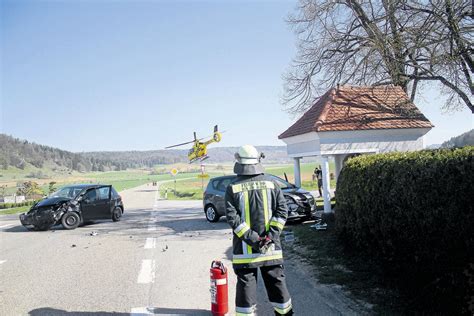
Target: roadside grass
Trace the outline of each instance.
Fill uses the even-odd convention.
[[[160,191],[161,197],[165,197],[165,190],[168,189],[167,198],[169,200],[198,200],[202,199],[202,194],[203,192],[201,179],[197,178],[198,173],[187,173],[185,177],[193,177],[193,179],[187,179],[182,181],[178,181],[176,187],[177,195],[173,194],[174,188],[174,183],[172,182],[165,183],[160,186]],[[310,179],[302,181],[302,188],[309,191],[317,191],[317,186],[316,182],[311,180],[315,164],[313,163],[303,163],[301,168],[302,172],[302,179],[306,178]],[[266,172],[284,178],[283,172],[287,173],[288,178],[292,183],[293,171],[293,166],[288,164],[284,165],[271,165],[266,167]],[[208,168],[211,172],[208,173],[210,177],[204,180],[204,191],[208,184],[209,179],[227,174],[233,174],[220,170],[216,170],[214,165],[214,169]],[[317,205],[322,209],[323,201],[319,196],[316,200]],[[336,180],[331,180],[331,188],[335,188]],[[228,170],[227,166],[225,170]],[[179,177],[182,174],[178,174]]]
[[[312,180],[313,170],[320,164],[313,162],[309,163],[301,163],[300,168],[301,174],[302,188],[309,191],[313,191],[317,190],[317,182]],[[289,164],[283,165],[269,165],[265,166],[265,172],[272,174],[281,178],[285,180],[285,172],[287,176],[290,183],[294,183],[294,169],[293,165]],[[333,173],[335,172],[335,167],[333,161],[329,165],[330,172]],[[336,186],[336,180],[333,178],[330,182],[330,186],[333,190]]]
[[[160,195],[162,198],[165,197],[165,193],[167,190],[167,200],[202,200],[203,194],[203,190],[205,190],[208,184],[209,179],[213,177],[220,176],[220,174],[210,174],[210,178],[209,178],[202,180],[198,178],[196,173],[193,178],[184,180],[176,180],[176,195],[174,192],[175,186],[174,181],[167,182],[160,185]]]
[[[399,315],[403,310],[404,300],[385,277],[379,264],[358,254],[350,249],[346,249],[337,238],[333,224],[329,223],[327,230],[317,231],[311,228],[309,224],[286,226],[284,230],[293,232],[296,240],[291,244],[284,242],[286,253],[310,265],[312,271],[316,279],[323,284],[338,284],[357,301],[370,304],[372,313],[376,315]]]
[[[8,215],[22,213],[27,211],[31,208],[31,204],[30,206],[26,206],[11,208],[0,210],[0,215]]]
[[[174,180],[168,171],[175,167],[180,171],[176,177],[177,180],[190,177],[196,177],[201,171],[199,165],[191,164],[177,164],[175,165],[158,165],[154,168],[142,169],[132,169],[120,171],[96,172],[81,173],[76,171],[60,170],[54,171],[46,166],[41,169],[28,166],[23,170],[16,168],[10,168],[1,171],[0,185],[7,185],[5,192],[6,196],[17,192],[16,184],[26,181],[34,181],[38,183],[40,188],[45,195],[49,194],[49,182],[56,181],[55,188],[59,188],[70,184],[87,183],[110,184],[114,186],[118,192],[155,181]],[[169,199],[198,199],[202,198],[201,180],[196,178],[179,184],[178,193],[184,193],[180,196],[176,196],[172,193],[167,195]],[[302,179],[302,187],[307,190],[313,191],[317,190],[316,182],[312,180],[312,174],[316,163],[301,163]],[[280,164],[278,165],[265,165],[266,172],[284,178],[284,173],[286,173],[290,182],[294,182],[293,164]],[[205,164],[205,172],[213,177],[232,174],[233,164]],[[34,173],[42,170],[42,174],[46,177],[40,179],[27,177],[29,174]],[[331,181],[331,187],[335,188],[335,181]],[[205,179],[204,184],[206,188],[209,179]],[[333,163],[330,163],[330,170],[334,169]],[[171,188],[169,183],[163,188],[167,187]]]

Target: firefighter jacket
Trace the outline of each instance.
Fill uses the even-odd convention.
[[[282,264],[283,258],[280,239],[280,235],[285,225],[288,214],[285,198],[280,188],[272,181],[270,177],[263,174],[249,176],[239,175],[227,188],[225,197],[226,213],[226,217],[229,224],[233,230],[233,264],[234,268],[250,268]],[[275,244],[265,253],[260,253],[259,248],[259,237],[265,237],[267,234]]]

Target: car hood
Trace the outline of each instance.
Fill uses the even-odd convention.
[[[310,192],[301,188],[291,188],[289,189],[283,189],[284,194],[290,196],[297,196],[301,198],[305,198],[310,197],[312,196]]]
[[[71,199],[70,198],[58,197],[49,197],[42,200],[35,205],[35,208],[40,207],[52,206],[64,203],[71,201]]]

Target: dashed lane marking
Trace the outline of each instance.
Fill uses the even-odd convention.
[[[15,225],[13,224],[8,224],[4,225],[2,225],[1,224],[0,229],[2,228],[6,228]]]
[[[145,307],[135,307],[137,308],[132,308],[130,314],[132,316],[150,315],[154,315],[154,314],[149,308]]]
[[[0,260],[0,265],[6,262],[6,260]]]
[[[155,264],[155,260],[147,259],[146,259],[142,261],[142,263],[140,273],[139,273],[137,281],[138,284],[145,284],[154,283],[155,277],[155,270],[156,266]]]
[[[144,249],[152,249],[156,248],[156,238],[150,237],[152,238],[147,238],[144,246]]]

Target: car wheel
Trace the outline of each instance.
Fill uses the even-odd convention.
[[[205,214],[206,218],[209,222],[216,222],[219,220],[220,216],[217,212],[214,206],[212,205],[208,205],[205,210]]]
[[[115,222],[120,221],[122,214],[122,210],[118,207],[116,207],[113,211],[112,216],[112,220]]]
[[[61,220],[62,226],[66,229],[71,230],[69,229],[74,229],[78,227],[81,221],[79,216],[77,213],[73,212],[68,212],[64,214]]]

